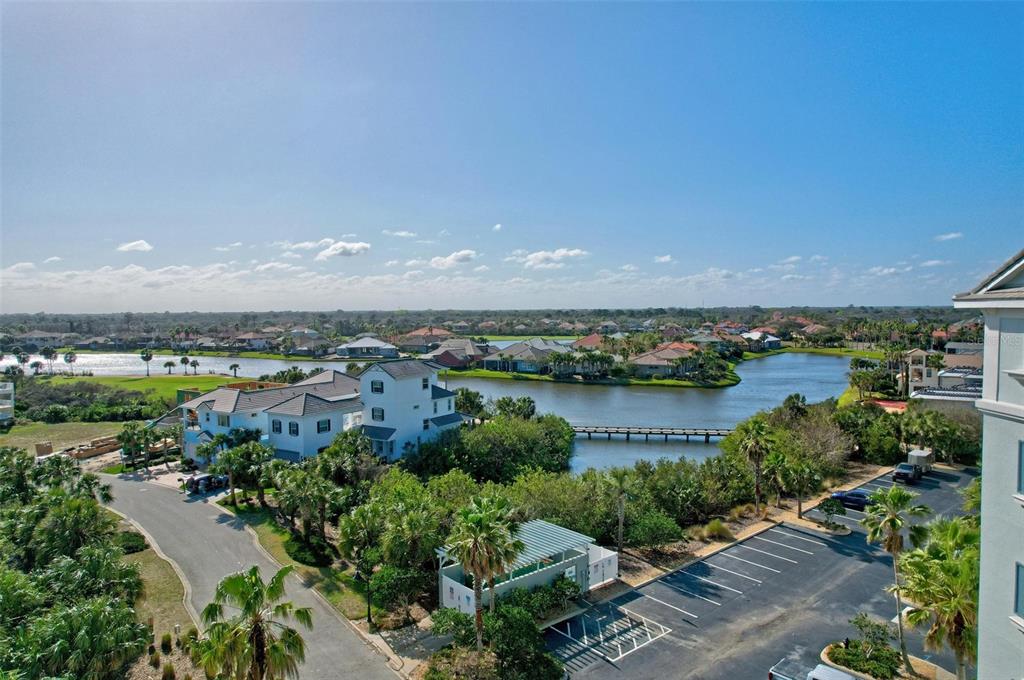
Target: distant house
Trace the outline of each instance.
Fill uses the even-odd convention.
[[[61,344],[63,338],[61,333],[57,333],[38,330],[33,330],[15,336],[18,342],[24,345],[33,346],[37,348],[42,348],[48,346],[56,348]]]
[[[615,321],[607,320],[602,322],[597,325],[596,330],[600,333],[604,334],[608,334],[616,332],[619,330],[619,325]]]
[[[766,333],[772,335],[778,335],[778,328],[771,326],[759,326],[750,330],[750,332]]]
[[[605,343],[604,336],[596,332],[578,339],[572,343],[572,348],[578,350],[597,350],[602,348]]]
[[[569,347],[558,343],[540,338],[533,338],[525,341],[518,342],[503,349],[495,351],[483,359],[483,367],[487,369],[508,372],[535,373],[546,372],[550,356],[554,353],[562,353],[571,351]]]
[[[112,348],[115,344],[110,338],[103,336],[96,336],[77,340],[74,344],[74,348],[81,350],[94,350]]]
[[[478,325],[478,327],[481,331],[490,332],[498,329],[499,324],[493,321],[489,320],[485,320]]]
[[[335,351],[338,356],[355,359],[366,358],[396,358],[400,355],[398,348],[394,345],[373,337],[363,337],[343,344],[336,347]]]
[[[738,335],[747,331],[747,327],[741,323],[728,320],[724,320],[715,326],[715,330],[719,332],[723,332],[730,335]]]
[[[449,328],[453,331],[457,333],[463,333],[469,331],[471,327],[470,324],[464,321],[457,321],[449,325]]]
[[[560,577],[576,582],[584,593],[615,580],[618,569],[616,552],[597,546],[592,538],[542,520],[531,520],[520,524],[516,537],[525,547],[507,571],[495,576],[494,595],[499,598],[516,588],[530,589],[549,584]],[[453,608],[467,614],[475,612],[472,576],[464,571],[460,562],[451,556],[449,547],[437,549],[439,569],[438,588],[439,602],[442,607]],[[485,583],[483,587],[484,604],[491,598],[491,584]]]
[[[692,371],[695,362],[688,361],[695,355],[693,350],[667,347],[652,350],[633,356],[628,360],[631,365],[636,376],[645,378],[658,377],[673,377],[683,375]],[[670,343],[674,344],[685,344],[683,343]]]
[[[907,393],[909,394],[924,388],[939,387],[939,373],[942,368],[935,368],[930,365],[929,357],[941,357],[942,353],[937,351],[915,348],[904,353],[904,360],[907,366],[907,371],[909,379]],[[902,382],[903,377],[902,372],[899,378]]]
[[[436,348],[441,342],[455,335],[450,331],[442,327],[428,326],[419,328],[399,337],[396,342],[397,346],[403,351],[421,354]]]
[[[805,326],[801,329],[801,333],[806,336],[807,335],[813,335],[822,333],[827,331],[830,329],[826,326],[821,324],[812,323]]]
[[[236,336],[235,341],[249,349],[254,350],[264,350],[270,348],[275,336],[271,334],[260,332],[248,332]]]
[[[450,338],[440,343],[437,348],[421,356],[422,359],[433,361],[448,368],[461,368],[471,366],[482,360],[492,352],[493,348],[487,344],[475,342],[467,338]]]
[[[945,346],[945,366],[951,368],[961,367],[974,368],[981,368],[984,356],[984,343],[957,342],[948,342]]]
[[[746,340],[750,351],[755,352],[769,351],[779,349],[782,347],[781,339],[775,336],[765,332],[755,331],[744,333],[740,336]]]
[[[685,335],[687,330],[675,324],[667,324],[660,327],[659,330],[662,336],[666,340],[671,340]]]
[[[15,387],[13,382],[0,382],[0,423],[5,425],[13,422],[14,418],[15,396]]]
[[[331,347],[331,343],[319,333],[315,333],[290,334],[292,344],[291,354],[306,356],[318,356],[327,353]]]

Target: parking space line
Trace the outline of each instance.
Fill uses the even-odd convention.
[[[759,564],[730,554],[726,552],[720,552],[716,554],[723,556],[750,564],[757,567],[777,573],[782,573],[781,570],[776,569]]]
[[[801,540],[823,547],[828,547],[827,544],[820,541],[810,539],[791,533],[772,528],[769,531],[787,536],[793,538]]]
[[[585,644],[568,634],[563,632],[553,625],[550,629],[562,636],[567,638],[575,643],[585,647],[599,655],[607,661],[613,661],[610,657],[597,648],[591,645]]]
[[[788,558],[779,556],[766,551],[748,546],[743,543],[737,545],[737,547],[741,547],[750,550],[755,551],[768,556],[785,561],[795,564],[799,563],[799,561]]]
[[[687,595],[701,599],[713,604],[716,606],[721,606],[721,603],[685,589],[663,581],[664,580],[659,580],[660,583],[665,586],[678,591]]]
[[[721,570],[751,581],[755,582],[759,584],[764,583],[760,580],[735,571],[711,563],[707,561],[701,562],[709,567]]]
[[[793,550],[809,555],[813,555],[814,553],[810,551],[799,548],[794,547],[780,542],[764,538],[760,536],[754,536],[753,538],[763,541],[771,543],[788,549]]]
[[[695,619],[699,619],[698,615],[692,613],[654,597],[649,595],[645,593],[641,593],[643,596],[669,608],[691,617]]]
[[[674,572],[695,578],[712,584],[716,586],[724,589],[729,590],[738,594],[743,594],[742,591],[736,589],[701,576],[684,571]]]

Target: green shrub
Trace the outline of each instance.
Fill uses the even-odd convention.
[[[720,518],[714,518],[707,523],[704,528],[704,535],[709,539],[714,539],[728,541],[734,540],[734,536],[725,523]]]
[[[136,553],[146,549],[148,545],[143,535],[136,531],[129,530],[120,532],[115,536],[115,542],[122,550],[126,555]]]
[[[172,663],[169,662],[164,664],[162,669],[161,680],[175,680],[175,671],[174,667]]]
[[[880,680],[891,680],[896,677],[902,662],[899,653],[891,647],[887,646],[874,648],[869,652],[872,656],[866,657],[868,647],[863,640],[851,640],[848,647],[837,644],[829,650],[828,657],[832,662],[858,672],[864,673]]]
[[[336,548],[317,536],[312,536],[309,541],[305,541],[301,536],[290,536],[284,543],[284,547],[288,555],[297,562],[304,565],[320,567],[329,566],[333,563],[337,556]]]
[[[172,649],[172,635],[169,633],[164,633],[161,638],[161,642],[160,645],[161,649],[164,654],[169,654]]]
[[[149,657],[149,665],[155,669],[160,667],[161,663],[161,656],[159,652],[152,652]]]

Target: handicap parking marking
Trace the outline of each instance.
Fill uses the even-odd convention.
[[[683,588],[667,582],[663,579],[659,579],[653,583],[660,583],[664,586],[689,596],[701,599],[710,603],[716,606],[721,606],[721,603],[699,594],[690,591]]]
[[[804,554],[811,555],[815,554],[811,551],[807,550],[788,545],[784,543],[761,537],[762,536],[753,536],[753,538],[776,545],[782,547],[799,552]]]
[[[755,548],[749,546],[744,543],[740,543],[735,547],[740,547],[766,555],[770,557],[788,562],[794,564],[800,563],[796,560],[785,557],[779,556],[761,549]]]
[[[682,570],[669,575],[679,574],[692,577],[712,584],[713,585],[733,592],[742,595],[742,591],[720,583],[708,578],[693,574],[684,570]]]
[[[772,528],[769,531],[792,538],[804,541],[823,547],[828,547],[826,543],[800,536],[790,532]]]
[[[763,581],[747,575],[726,568],[712,563],[705,560],[702,564],[740,577],[759,584],[763,584]]]
[[[626,656],[672,632],[667,626],[617,605],[609,605],[606,610],[607,614],[594,618],[588,613],[578,617],[583,639],[575,637],[571,619],[567,621],[564,632],[558,625],[550,626],[550,630],[584,648],[592,651],[610,663],[615,663]],[[587,619],[592,619],[592,627],[596,629],[597,637],[587,630]]]
[[[776,573],[782,573],[781,570],[770,567],[753,562],[739,557],[723,551],[716,554],[718,555],[726,557],[750,564],[757,567]]]

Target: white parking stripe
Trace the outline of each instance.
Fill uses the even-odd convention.
[[[791,533],[772,528],[769,531],[787,536],[788,537],[797,539],[801,540],[823,547],[828,547],[827,544]]]
[[[788,558],[779,556],[769,552],[759,549],[751,547],[741,543],[736,546],[741,547],[750,550],[778,559],[789,562],[795,564],[800,563],[796,560]]]
[[[685,589],[663,581],[664,580],[659,580],[658,582],[665,586],[684,594],[704,600],[717,606],[721,606],[721,603]]]
[[[810,551],[799,548],[794,547],[780,542],[764,538],[760,536],[754,536],[753,538],[789,549],[793,550],[809,555],[813,555],[814,553]]]
[[[729,590],[738,594],[742,594],[742,591],[738,590],[704,577],[684,571],[676,572],[677,573],[692,577],[712,584],[716,586],[724,589]]]
[[[725,552],[721,552],[716,554],[723,556],[750,564],[757,567],[777,573],[781,573],[781,570],[776,569],[759,564],[730,554]]]
[[[677,611],[691,617],[695,619],[699,618],[698,616],[680,608],[649,595],[645,593],[642,593],[643,596],[669,608]]]
[[[760,584],[763,582],[761,580],[751,577],[735,571],[704,561],[702,564],[740,577]]]

